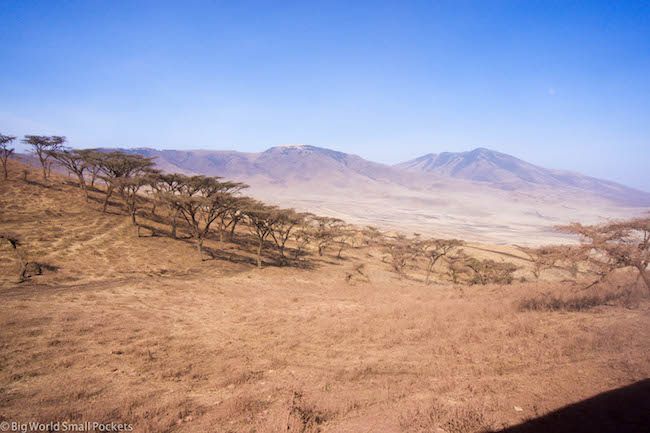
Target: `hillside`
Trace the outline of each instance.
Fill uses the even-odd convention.
[[[528,190],[541,186],[548,187],[559,190],[569,190],[578,191],[591,195],[605,198],[616,204],[631,206],[650,206],[650,194],[640,191],[613,182],[598,179],[571,172],[546,169],[529,163],[509,155],[483,148],[478,148],[471,151],[458,153],[445,152],[438,154],[428,154],[410,161],[395,165],[395,168],[413,173],[455,178],[486,183],[492,186],[508,190]]]
[[[647,299],[628,296],[620,301],[570,312],[528,311],[519,309],[521,299],[539,299],[545,292],[565,297],[573,285],[560,282],[567,274],[550,272],[541,281],[508,285],[469,286],[449,283],[425,284],[415,270],[405,280],[390,270],[381,247],[359,245],[347,249],[340,260],[332,249],[320,258],[312,245],[300,266],[279,266],[275,250],[267,249],[264,269],[257,270],[252,259],[254,246],[245,226],[222,245],[214,234],[205,243],[213,258],[201,262],[185,227],[180,226],[180,239],[172,239],[160,209],[154,216],[144,196],[138,216],[144,235],[137,238],[120,199],[112,200],[107,213],[101,213],[102,186],[91,191],[88,204],[72,181],[59,174],[44,182],[37,170],[28,168],[27,182],[21,178],[23,167],[11,161],[9,182],[0,182],[0,234],[9,233],[19,239],[23,258],[43,264],[43,274],[18,284],[15,254],[7,243],[0,244],[1,362],[0,421],[128,423],[141,433],[203,433],[223,429],[234,433],[291,431],[340,433],[367,430],[393,432],[497,430],[548,414],[555,431],[576,431],[576,426],[597,427],[626,418],[616,431],[636,432],[648,423],[646,378],[650,376],[647,341],[650,330]],[[523,267],[518,276],[530,278],[530,265],[516,247],[470,244],[467,253],[514,262]],[[634,281],[621,274],[594,296],[616,290],[633,293]],[[618,388],[617,405],[595,404],[587,399]],[[360,264],[366,277],[347,277]],[[580,411],[566,405],[582,402]]]
[[[566,241],[566,237],[554,232],[553,226],[574,221],[595,222],[610,218],[628,217],[642,213],[650,204],[650,195],[616,184],[579,175],[540,168],[507,155],[482,149],[460,154],[431,155],[393,167],[368,161],[358,156],[307,145],[276,146],[264,152],[256,153],[199,150],[191,151],[159,150],[144,148],[122,150],[156,158],[157,165],[165,171],[218,176],[251,184],[250,195],[280,205],[342,218],[354,223],[378,226],[407,233],[416,232],[476,241],[533,244]]]

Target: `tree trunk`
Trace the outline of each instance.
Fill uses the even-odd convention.
[[[176,228],[177,223],[175,217],[171,222],[171,234],[172,238],[176,239],[177,235],[176,230],[177,232],[177,226]]]
[[[87,202],[89,201],[89,197],[88,192],[86,188],[85,182],[82,173],[81,175],[77,174],[78,177],[80,189],[84,192],[86,201]]]
[[[106,212],[106,207],[107,209],[108,202],[112,194],[113,190],[113,188],[109,186],[107,190],[105,200],[103,206],[103,212]]]
[[[646,269],[643,269],[642,265],[637,267],[642,278],[643,279],[647,289],[650,291],[650,278],[648,277]]]
[[[224,244],[224,239],[223,232],[224,234],[224,230],[220,225],[219,229],[220,247],[223,248]]]
[[[98,173],[94,172],[92,173],[91,182],[91,187],[94,187],[94,185],[96,178],[96,174]]]
[[[7,162],[7,160],[4,160],[3,164],[4,178],[5,181],[8,180]]]
[[[156,216],[155,210],[156,212],[156,206],[157,204],[155,200],[152,200],[152,216]]]
[[[202,247],[203,239],[199,238],[197,238],[197,248],[199,253],[200,259],[200,261],[203,261],[203,252]]]
[[[257,252],[257,261],[258,269],[262,269],[262,265],[261,256],[263,244],[263,240],[264,239],[260,238]]]

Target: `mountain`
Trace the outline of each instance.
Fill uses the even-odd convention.
[[[315,184],[325,188],[332,187],[344,188],[348,186],[375,182],[392,183],[399,183],[411,176],[385,165],[368,161],[358,156],[309,145],[280,145],[258,153],[247,153],[232,151],[218,151],[196,150],[183,151],[171,150],[157,150],[149,148],[118,149],[128,153],[135,153],[150,157],[155,157],[159,168],[165,171],[174,171],[189,174],[200,174],[225,177],[230,179],[255,183],[265,183],[283,186],[294,186],[298,184]]]
[[[511,191],[526,190],[541,186],[556,189],[564,189],[579,190],[602,197],[617,203],[632,206],[650,206],[650,194],[640,191],[609,181],[594,178],[571,172],[543,168],[526,162],[510,155],[483,148],[478,148],[471,151],[456,153],[445,152],[438,154],[429,154],[394,166],[394,168],[412,173],[434,175],[487,183],[492,186]]]
[[[610,182],[572,173],[542,168],[505,154],[485,149],[477,149],[469,152],[432,154],[393,166],[368,161],[358,156],[310,145],[282,145],[255,154],[232,151],[131,149],[120,150],[155,158],[159,168],[167,172],[218,176],[250,185],[247,194],[270,203],[340,218],[354,224],[371,225],[407,233],[415,232],[441,237],[457,237],[467,240],[536,244],[567,241],[567,237],[554,231],[553,226],[574,221],[592,223],[611,218],[621,218],[639,215],[643,206],[650,207],[650,194]]]

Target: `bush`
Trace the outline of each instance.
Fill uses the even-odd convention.
[[[524,298],[518,303],[518,311],[565,311],[574,312],[585,311],[597,306],[606,305],[612,302],[620,300],[628,297],[628,293],[612,293],[601,295],[581,295],[564,298],[559,297],[547,293],[531,298]]]

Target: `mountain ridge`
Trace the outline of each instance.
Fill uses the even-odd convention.
[[[165,171],[177,171],[187,174],[202,174],[229,177],[242,181],[248,178],[263,180],[278,185],[287,185],[293,182],[312,182],[316,180],[327,183],[328,178],[334,178],[334,185],[345,186],[344,177],[356,178],[357,182],[395,183],[410,188],[426,188],[443,181],[457,180],[481,183],[488,186],[508,191],[531,191],[538,187],[557,189],[567,188],[577,191],[585,191],[616,203],[628,206],[650,206],[650,193],[633,188],[611,181],[588,176],[573,171],[549,169],[532,164],[511,155],[481,147],[466,152],[452,152],[430,153],[408,161],[392,165],[369,161],[357,155],[321,147],[302,144],[289,144],[271,147],[263,152],[241,152],[233,150],[162,150],[146,147],[119,150],[157,158],[157,164]]]

